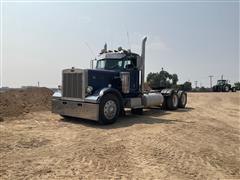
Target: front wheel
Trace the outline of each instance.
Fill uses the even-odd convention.
[[[103,96],[100,102],[99,113],[99,120],[100,124],[110,124],[115,122],[119,115],[120,109],[120,104],[118,98],[113,94],[107,94]]]
[[[236,88],[234,86],[232,89],[232,92],[236,92]]]
[[[228,86],[225,86],[224,89],[225,92],[229,92],[229,90],[230,90]]]
[[[168,96],[166,100],[167,100],[166,105],[167,109],[170,110],[176,110],[178,107],[178,103],[179,101],[178,96],[176,92],[174,92],[169,96]]]

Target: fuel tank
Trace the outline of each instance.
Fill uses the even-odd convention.
[[[144,107],[146,107],[161,106],[163,103],[164,102],[164,98],[162,94],[160,93],[147,93],[149,94],[144,94],[142,98],[143,102],[142,100]]]

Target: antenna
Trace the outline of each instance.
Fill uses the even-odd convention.
[[[93,51],[87,42],[85,42],[85,44],[88,48],[92,55],[95,56],[94,52]],[[96,57],[95,58],[96,60]]]
[[[131,47],[129,35],[128,30],[127,32],[127,36],[128,44],[131,51]]]
[[[90,60],[90,68],[93,69],[95,59],[96,60],[97,59],[96,56],[95,56],[93,51],[87,42],[85,42],[85,44],[88,48],[92,55],[93,55],[94,59]]]

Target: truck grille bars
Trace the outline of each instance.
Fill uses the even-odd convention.
[[[80,98],[80,99],[84,98],[84,92],[83,92],[85,88],[84,89],[83,78],[83,72],[63,72],[63,78],[62,82],[63,90],[63,97],[74,98]]]

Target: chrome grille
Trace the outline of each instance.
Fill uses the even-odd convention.
[[[78,98],[83,98],[83,75],[82,71],[81,73],[77,72],[79,73],[63,73],[63,97]]]

